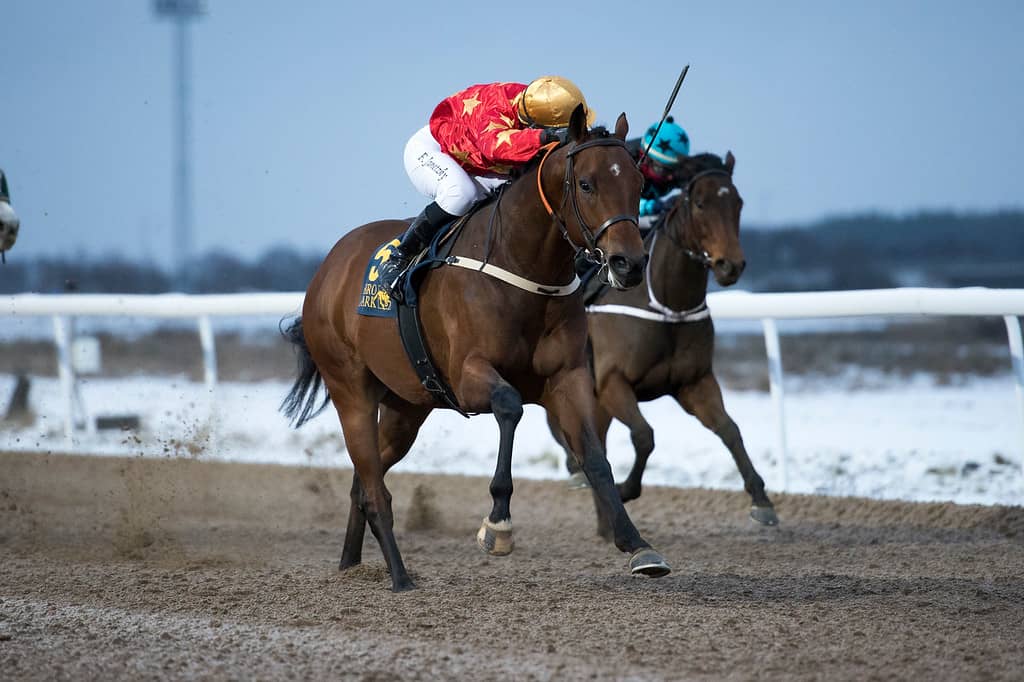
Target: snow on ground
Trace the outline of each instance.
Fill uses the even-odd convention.
[[[774,408],[767,393],[725,390],[726,407],[742,430],[752,461],[772,490],[913,500],[950,500],[961,503],[1020,504],[1024,496],[1024,430],[1011,376],[936,386],[929,377],[868,382],[873,388],[856,390],[846,380],[788,381],[785,405],[788,445],[785,468],[777,452]],[[23,428],[0,427],[1,450],[189,457],[303,465],[350,466],[332,408],[299,430],[292,430],[276,409],[290,386],[284,382],[222,383],[211,396],[202,385],[181,378],[140,377],[128,379],[82,381],[80,391],[90,415],[140,414],[143,428],[135,432],[80,432],[69,445],[63,435],[62,404],[57,379],[35,379],[32,385],[31,404],[38,417],[34,425]],[[742,489],[742,482],[728,452],[720,441],[669,399],[644,404],[643,411],[655,429],[657,447],[650,460],[645,483],[675,486]],[[430,416],[413,449],[397,470],[482,475],[493,474],[498,437],[495,420],[486,414],[468,420],[444,410]],[[516,477],[559,479],[566,476],[560,450],[548,431],[542,409],[529,405],[517,432],[513,467]],[[616,422],[609,434],[609,458],[620,481],[632,464],[632,450],[626,428]],[[12,378],[0,377],[0,395],[5,400],[14,387]]]

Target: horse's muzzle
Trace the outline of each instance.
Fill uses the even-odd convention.
[[[618,289],[628,289],[636,286],[643,281],[644,264],[643,260],[636,260],[620,255],[614,255],[608,258],[608,276],[609,284]]]
[[[717,283],[721,286],[729,286],[737,282],[746,267],[746,260],[735,261],[719,258],[712,263],[712,269]]]

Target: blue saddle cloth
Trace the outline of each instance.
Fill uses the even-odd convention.
[[[379,271],[381,263],[385,262],[390,258],[392,250],[400,244],[399,239],[395,238],[382,244],[373,252],[365,271],[357,310],[358,314],[369,316],[384,317],[395,317],[397,313],[397,308],[388,290],[379,283]]]
[[[397,317],[397,302],[393,300],[388,290],[379,284],[379,265],[391,258],[391,252],[400,242],[397,237],[382,244],[374,251],[365,271],[360,296],[357,313],[368,316]],[[424,253],[419,256],[401,277],[398,286],[402,287],[404,304],[408,306],[416,306],[418,299],[417,291],[419,282],[426,270],[442,265],[448,252],[454,243],[454,239],[448,241],[446,245],[440,244],[445,238],[462,224],[458,219],[449,223],[439,230]]]

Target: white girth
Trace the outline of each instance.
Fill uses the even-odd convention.
[[[666,323],[684,323],[702,320],[710,317],[710,312],[704,300],[697,306],[688,310],[675,311],[658,301],[653,291],[650,271],[652,259],[649,259],[646,267],[645,276],[648,295],[648,310],[632,306],[612,304],[593,305],[586,308],[588,313],[598,313],[617,314]],[[656,232],[649,251],[653,254],[658,236]]]
[[[579,277],[574,275],[574,279],[568,284],[563,286],[539,284],[499,267],[477,260],[461,256],[450,256],[444,260],[447,265],[478,271],[529,292],[549,296],[567,296],[577,291],[582,283]]]

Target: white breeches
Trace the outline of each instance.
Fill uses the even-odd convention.
[[[471,176],[453,158],[442,152],[439,144],[433,137],[428,125],[416,132],[408,141],[404,153],[404,162],[407,173],[415,188],[424,195],[434,200],[444,211],[456,216],[464,216],[475,202],[484,198],[492,191],[504,183],[507,179]]]

